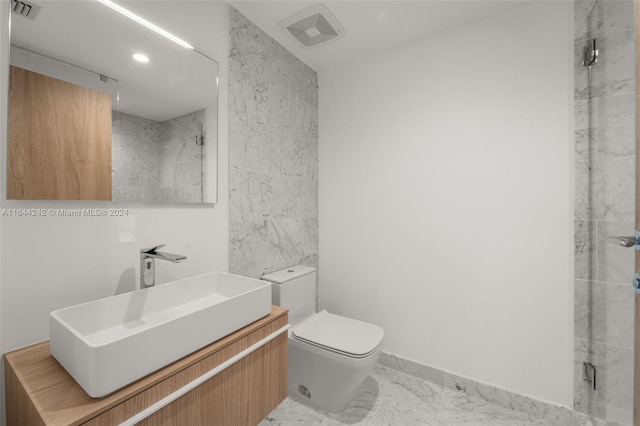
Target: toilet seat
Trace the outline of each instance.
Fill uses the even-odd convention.
[[[381,344],[384,334],[383,329],[375,325],[349,318],[333,314],[324,310],[306,319],[292,329],[291,336],[297,340],[334,352],[353,358],[363,358],[374,352]]]

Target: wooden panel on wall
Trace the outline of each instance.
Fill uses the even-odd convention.
[[[110,95],[16,67],[10,66],[7,199],[111,200],[111,114],[111,99]]]

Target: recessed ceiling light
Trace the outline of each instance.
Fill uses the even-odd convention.
[[[149,62],[149,58],[145,55],[140,53],[137,53],[132,55],[133,59],[139,62],[143,63],[147,63]]]

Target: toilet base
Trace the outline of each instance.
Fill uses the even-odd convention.
[[[354,358],[300,341],[289,336],[288,355],[288,393],[295,399],[313,407],[331,413],[337,414],[346,411],[350,406],[360,387],[372,370],[378,358],[381,346],[365,357],[359,358]]]

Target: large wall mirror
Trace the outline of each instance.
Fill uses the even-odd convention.
[[[218,63],[197,50],[183,47],[96,1],[27,1],[26,6],[20,1],[12,0],[10,73],[7,168],[7,199],[105,200],[136,203],[215,203],[217,199]],[[171,20],[171,7],[182,7],[176,2],[117,2],[150,22],[163,13]],[[180,38],[180,26],[189,24],[177,19],[172,28],[162,28]],[[24,7],[34,8],[24,17]]]

